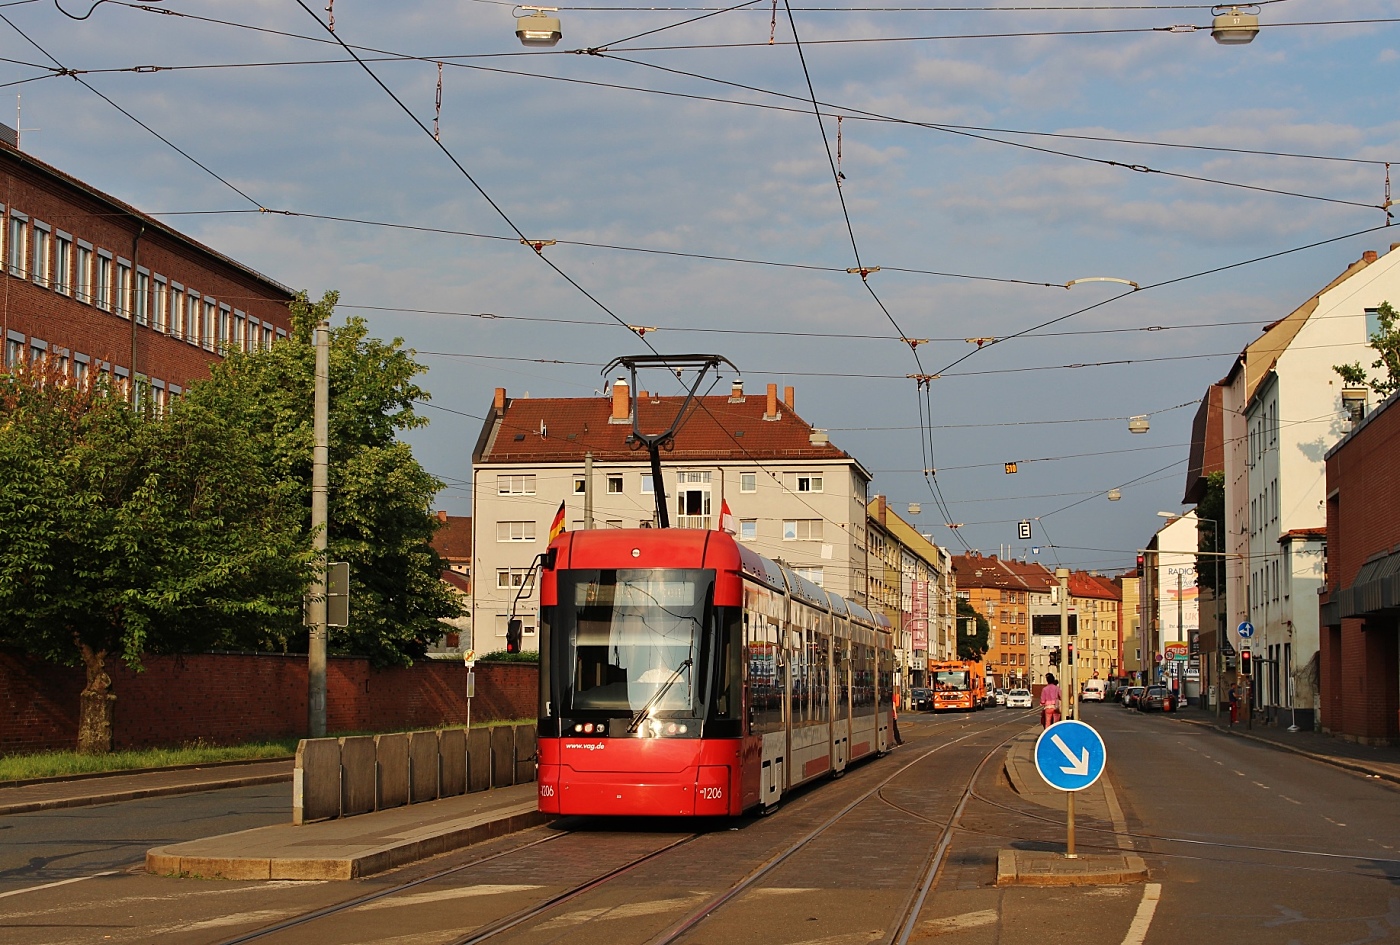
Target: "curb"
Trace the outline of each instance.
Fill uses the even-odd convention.
[[[291,771],[284,774],[253,776],[120,791],[74,797],[49,799],[0,805],[0,816],[42,811],[82,807],[155,797],[170,796],[293,781]]]
[[[10,788],[44,784],[65,783],[131,775],[221,768],[233,766],[296,761],[293,755],[260,758],[244,759],[152,767],[128,768],[97,772],[88,772],[69,775],[0,781],[0,790]]]
[[[486,819],[441,833],[364,849],[352,855],[319,857],[258,857],[181,855],[177,850],[186,843],[150,849],[145,858],[145,872],[170,877],[239,880],[350,880],[364,877],[546,823],[555,819],[553,815],[539,812],[532,801],[507,812],[494,812]]]
[[[1133,854],[1099,854],[1081,855],[1072,860],[1061,854],[1042,851],[1008,850],[1002,849],[998,854],[996,886],[1061,886],[1122,885],[1146,881],[1150,877],[1143,857]]]
[[[1400,776],[1376,770],[1360,763],[1321,754],[1243,732],[1222,728],[1212,723],[1189,719],[1179,718],[1175,721],[1214,731],[1220,734],[1235,737],[1308,758],[1329,765],[1393,783],[1400,784]]]

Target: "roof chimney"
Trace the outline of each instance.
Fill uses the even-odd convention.
[[[742,378],[735,378],[732,383],[731,392],[728,402],[735,403],[739,403],[744,401],[743,383]]]
[[[1378,256],[1377,252],[1373,250],[1368,250],[1363,252],[1362,259],[1365,263],[1369,264],[1374,262],[1377,260]]]
[[[649,395],[648,391],[644,390],[638,390],[638,399],[646,399]]]
[[[500,411],[504,409],[506,397],[506,389],[498,386],[495,390],[493,405],[496,411]]]
[[[783,402],[787,405],[790,410],[795,410],[795,390],[793,386],[785,386]]]
[[[876,505],[876,519],[884,526],[886,519],[887,502],[885,495],[878,495],[875,497]]]
[[[612,401],[610,423],[626,423],[630,418],[629,387],[625,378],[618,378],[615,382],[612,389]]]
[[[779,420],[779,416],[777,408],[777,385],[773,383],[767,384],[767,399],[765,413],[763,419],[769,421]]]
[[[444,510],[438,510],[437,515],[438,521],[445,524],[448,520],[448,513]]]

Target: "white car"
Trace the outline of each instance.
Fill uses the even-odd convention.
[[[1026,708],[1028,709],[1032,707],[1032,697],[1030,691],[1026,689],[1014,689],[1007,692],[1005,705],[1009,708]]]
[[[1000,688],[994,689],[994,699],[997,705],[1005,705],[1006,703],[1007,694],[1006,690]]]
[[[1080,702],[1094,701],[1104,702],[1106,686],[1104,680],[1094,679],[1087,681],[1080,695]]]

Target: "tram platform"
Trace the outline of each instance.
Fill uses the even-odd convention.
[[[155,848],[146,854],[146,871],[160,875],[247,880],[343,880],[360,878],[547,822],[553,817],[537,811],[536,785],[532,782],[355,816],[300,825],[289,822]]]

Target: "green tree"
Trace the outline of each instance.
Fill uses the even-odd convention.
[[[957,653],[959,659],[980,661],[989,650],[990,626],[985,617],[978,612],[969,601],[959,598],[957,605],[958,624],[957,633]],[[969,619],[974,630],[972,634],[967,633]]]
[[[413,380],[423,369],[397,339],[387,343],[370,337],[364,319],[351,318],[331,330],[329,368],[330,392],[329,443],[329,557],[351,563],[350,627],[331,629],[331,651],[367,656],[379,664],[405,664],[422,655],[428,642],[442,634],[439,618],[460,616],[461,606],[440,579],[443,563],[428,543],[438,523],[429,506],[442,484],[423,469],[396,434],[427,424],[414,410],[414,403],[428,396]],[[303,293],[291,305],[291,336],[264,351],[231,354],[212,370],[211,380],[192,386],[189,399],[229,418],[257,442],[260,463],[293,490],[303,511],[304,540],[309,547],[313,432],[314,330],[317,323],[331,318],[338,295],[329,293],[313,304]],[[263,647],[300,651],[307,635],[299,619],[267,627]]]
[[[310,572],[293,493],[264,474],[251,439],[221,416],[192,403],[178,403],[166,416],[135,409],[103,385],[75,388],[51,371],[21,367],[0,382],[0,643],[53,662],[84,664],[87,682],[81,698],[78,750],[99,752],[111,749],[114,695],[106,661],[117,657],[138,671],[144,654],[195,651],[221,645],[241,645],[269,622],[285,622]]]
[[[1198,555],[1196,563],[1197,580],[1200,587],[1217,595],[1224,594],[1225,563],[1220,553],[1225,550],[1223,541],[1225,520],[1224,473],[1216,470],[1207,477],[1206,491],[1196,506],[1196,516],[1203,523],[1200,529],[1198,550],[1207,554]]]
[[[1350,386],[1366,386],[1383,398],[1400,388],[1400,318],[1387,300],[1377,307],[1378,329],[1369,336],[1368,343],[1380,356],[1370,365],[1374,371],[1384,369],[1384,376],[1370,377],[1359,361],[1346,365],[1335,365],[1332,369]]]

